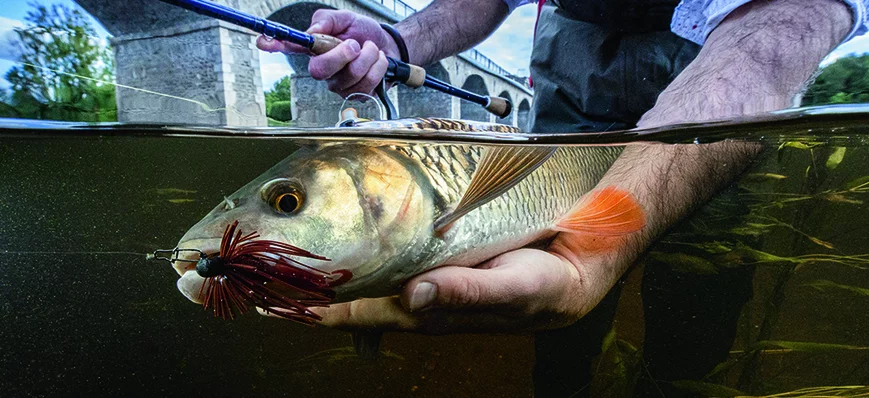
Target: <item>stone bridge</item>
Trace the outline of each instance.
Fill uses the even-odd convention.
[[[262,126],[267,125],[258,51],[255,46],[256,34],[246,29],[195,14],[154,0],[119,1],[109,0],[75,0],[94,17],[115,37],[111,40],[115,55],[119,122],[167,122],[224,125]],[[524,85],[510,78],[504,70],[476,51],[470,51],[425,67],[431,76],[479,94],[507,97],[514,103],[514,113],[505,119],[496,119],[479,106],[426,88],[415,89],[399,86],[390,90],[389,95],[403,117],[445,117],[498,122],[524,127],[530,107],[531,91]],[[221,3],[251,14],[265,17],[301,30],[306,29],[315,10],[325,8],[350,10],[391,24],[416,11],[399,0],[216,0]],[[336,124],[342,99],[327,90],[325,83],[313,80],[307,72],[307,56],[287,56],[294,72],[292,76],[292,113],[297,126],[327,126]]]

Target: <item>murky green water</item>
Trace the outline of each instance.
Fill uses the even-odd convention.
[[[181,235],[226,196],[290,154],[298,144],[292,137],[259,139],[184,135],[159,136],[167,131],[25,130],[8,125],[0,133],[0,342],[0,390],[3,396],[42,395],[391,396],[530,396],[534,355],[531,335],[465,335],[436,337],[389,333],[382,344],[388,355],[375,362],[365,362],[354,356],[348,333],[251,315],[230,322],[219,320],[184,298],[174,286],[178,275],[163,263],[146,261],[145,252],[173,247]],[[698,382],[675,383],[675,387],[708,396],[733,393],[772,394],[819,386],[869,385],[869,145],[869,113],[861,112],[839,116],[826,115],[732,127],[688,128],[640,138],[690,142],[697,136],[742,138],[763,142],[766,150],[743,178],[661,240],[646,258],[626,275],[617,305],[616,320],[595,363],[593,383],[587,390],[594,396],[622,396],[639,387],[651,392],[670,391],[674,384],[650,380],[651,369],[687,363],[709,353],[711,344],[727,341],[720,364]],[[625,135],[584,138],[598,144],[639,138]],[[678,354],[664,356],[660,341],[678,342]],[[641,360],[655,350],[656,364]]]

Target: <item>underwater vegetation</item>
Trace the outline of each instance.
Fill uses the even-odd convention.
[[[203,394],[286,396],[529,396],[534,355],[531,335],[481,335],[427,336],[386,333],[379,361],[361,361],[350,348],[347,332],[298,324],[251,314],[226,322],[177,295],[176,274],[144,259],[144,253],[168,246],[236,188],[247,183],[295,150],[298,143],[290,139],[264,140],[236,138],[95,136],[2,138],[0,152],[0,196],[0,298],[0,337],[6,342],[0,351],[0,390],[3,396],[88,394],[92,396],[146,394],[164,396]],[[858,141],[832,143],[817,137],[808,140],[772,143],[740,180],[670,231],[625,278],[616,317],[593,367],[592,396],[621,397],[636,391],[670,390],[698,396],[866,396],[869,383],[869,276],[867,191],[869,187],[869,148]],[[717,334],[727,341],[721,356],[710,357],[701,374],[665,382],[654,370],[660,349],[645,336],[658,330],[683,336],[685,355],[673,357],[673,362],[700,358],[711,343],[698,337]],[[672,310],[639,296],[649,285],[667,289],[669,283],[644,284],[646,278],[700,280],[704,284],[666,293],[696,303],[697,315],[713,321],[714,330],[670,316]]]
[[[769,148],[758,164],[734,185],[675,228],[651,249],[640,266],[651,267],[669,266],[670,275],[686,274],[725,278],[741,273],[751,280],[744,306],[738,304],[735,342],[728,355],[698,380],[657,381],[649,374],[644,359],[642,341],[624,337],[614,326],[604,340],[596,369],[594,395],[627,396],[640,385],[666,383],[671,391],[700,396],[762,396],[779,397],[829,396],[869,396],[869,334],[857,327],[841,324],[851,322],[865,326],[869,289],[865,272],[869,269],[869,248],[866,244],[867,229],[866,202],[869,197],[869,175],[855,176],[854,171],[864,172],[869,153],[864,147],[836,147],[814,142],[786,142],[776,148]],[[834,301],[847,305],[822,308]],[[806,307],[815,315],[806,317]],[[839,316],[830,316],[836,312],[845,312]],[[819,300],[819,293],[828,298]]]

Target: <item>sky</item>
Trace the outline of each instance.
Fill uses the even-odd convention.
[[[517,8],[491,37],[475,48],[510,72],[520,75],[527,75],[532,43],[533,28],[536,16],[536,6],[532,4]],[[79,7],[71,0],[5,0],[0,8],[0,88],[6,88],[10,85],[2,78],[8,69],[14,65],[17,58],[13,29],[25,26],[24,20],[31,3],[48,4],[58,3],[71,7]],[[265,89],[271,88],[276,81],[292,72],[283,55],[275,54],[261,53],[261,62],[263,85]],[[869,53],[869,34],[856,38],[838,47],[820,64],[825,65],[845,55]],[[419,10],[430,2],[426,0],[405,0],[406,3]],[[100,40],[105,40],[108,34],[97,21],[91,19],[97,30]],[[155,0],[136,0],[140,1],[157,1]]]

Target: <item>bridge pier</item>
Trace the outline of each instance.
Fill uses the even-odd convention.
[[[207,20],[180,24],[167,28],[118,36],[112,39],[116,63],[118,118],[120,122],[266,126],[265,110],[258,51],[255,46],[255,37],[250,32],[219,21]]]
[[[338,121],[338,117],[343,99],[328,90],[327,83],[323,81],[318,81],[312,78],[306,68],[302,70],[296,69],[290,78],[291,84],[292,105],[291,105],[294,127],[315,127],[334,126]]]

